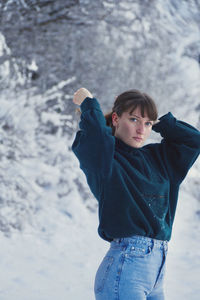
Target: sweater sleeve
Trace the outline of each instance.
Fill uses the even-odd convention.
[[[75,139],[72,145],[72,150],[78,159],[80,164],[80,168],[86,173],[88,172],[92,172],[99,175],[104,177],[109,176],[112,170],[112,162],[114,154],[115,142],[114,136],[112,134],[112,129],[106,125],[106,121],[99,104],[96,98],[86,97],[80,106],[81,112],[81,119],[79,123],[80,130],[76,133]]]
[[[180,184],[183,180],[191,167],[197,159],[200,152],[200,131],[199,131],[188,123],[178,120],[173,116],[171,112],[169,112],[158,119],[161,121],[151,127],[153,130],[160,133],[163,138],[161,141],[160,147],[163,161],[165,165],[168,172],[169,176],[173,182]]]

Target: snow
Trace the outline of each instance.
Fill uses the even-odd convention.
[[[36,60],[32,60],[32,62],[28,65],[27,66],[28,69],[34,71],[38,71],[38,67],[35,61]]]
[[[0,32],[0,56],[5,55],[5,61],[0,65],[1,85],[7,87],[1,95],[1,108],[0,112],[1,126],[6,126],[7,130],[0,129],[0,155],[1,159],[0,188],[0,238],[1,242],[0,253],[0,299],[5,300],[58,300],[94,299],[93,287],[95,274],[100,263],[109,247],[109,243],[101,239],[97,234],[98,220],[97,202],[93,197],[88,188],[85,176],[79,168],[79,164],[73,153],[69,149],[75,136],[69,138],[63,134],[61,127],[67,127],[74,131],[77,125],[72,119],[71,115],[57,113],[46,106],[47,101],[56,99],[62,112],[64,106],[63,101],[72,101],[72,95],[62,93],[62,89],[78,80],[75,76],[62,81],[49,89],[42,95],[37,95],[33,89],[18,93],[14,88],[18,85],[26,83],[24,77],[19,71],[17,63],[14,58],[7,57],[12,54]],[[199,204],[200,186],[200,161],[198,160],[193,166],[180,188],[179,197],[167,259],[166,281],[165,283],[166,299],[173,300],[198,300],[200,293],[199,281],[200,273],[200,208]],[[176,87],[170,99],[160,107],[163,113],[167,112],[170,105],[175,116],[195,126],[199,119],[199,111],[195,109],[199,103],[199,92],[200,69],[197,61],[190,57],[184,55],[185,48],[194,41],[199,40],[199,29],[192,24],[188,23],[188,33],[183,37],[181,33],[172,54],[174,61],[173,71],[169,66],[170,79],[167,76],[167,83],[174,82]],[[166,15],[162,22],[163,27],[168,27],[171,32],[181,30],[174,27],[175,22],[174,16],[169,11],[167,2],[158,2],[158,7],[161,15]],[[57,132],[53,135],[44,132],[50,127],[49,122],[52,127],[59,127]],[[181,13],[185,18],[178,17],[181,22],[187,22],[187,10],[182,8]],[[144,29],[151,35],[150,24],[144,18],[143,25]],[[124,58],[124,45],[114,54]],[[35,70],[40,69],[33,60],[29,68]],[[125,36],[126,43],[132,50],[132,45],[129,36]],[[114,4],[104,1],[105,6],[112,8]],[[126,10],[126,16],[132,18],[132,13]],[[130,6],[122,3],[124,10]],[[185,97],[187,89],[189,93],[185,102]],[[137,45],[141,46],[140,40],[136,40]],[[155,142],[154,138],[148,142]]]
[[[195,213],[199,208],[199,202],[196,198],[192,197],[190,192],[186,193],[181,187],[179,194],[179,201],[177,207],[175,222],[174,222],[172,238],[169,244],[168,258],[166,276],[166,299],[177,299],[177,294],[179,299],[190,299],[195,300],[199,299],[200,289],[199,285],[200,265],[200,254],[199,250],[200,236],[200,227],[199,216]]]
[[[103,255],[103,245],[97,237],[95,227],[95,221],[96,217],[93,213],[90,217],[90,213],[85,210],[80,220],[75,223],[74,220],[66,222],[67,218],[59,214],[54,207],[50,205],[43,217],[43,222],[48,230],[43,232],[28,231],[22,234],[17,233],[10,238],[1,236],[1,248],[0,253],[3,258],[1,265],[1,278],[0,299],[43,299],[79,299],[83,294],[85,298],[92,299],[92,287],[91,283],[94,276],[95,266],[97,267],[97,253],[101,252]],[[77,199],[74,198],[74,206],[71,210],[78,209],[82,212],[83,208]],[[93,246],[91,247],[91,240]]]

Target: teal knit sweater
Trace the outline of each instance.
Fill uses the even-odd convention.
[[[178,198],[179,187],[187,173],[198,157],[200,150],[200,131],[185,122],[177,120],[170,111],[158,119],[161,121],[152,126],[152,130],[160,133],[163,138],[160,143],[151,143],[139,148],[132,147],[113,135],[110,127],[106,126],[106,121],[99,104],[96,98],[92,98],[86,97],[80,106],[82,114],[79,124],[80,130],[78,130],[72,145],[72,150],[80,162],[80,167],[86,175],[87,182],[91,191],[99,203],[99,222],[98,233],[104,240],[111,241],[115,238],[128,237],[136,234],[162,240],[170,240],[172,229]]]

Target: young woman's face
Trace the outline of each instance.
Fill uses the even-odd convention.
[[[140,108],[139,106],[132,112],[131,116],[129,112],[123,112],[122,116],[120,117],[115,113],[117,112],[113,112],[112,117],[112,122],[115,127],[115,133],[114,135],[130,146],[137,148],[142,147],[145,141],[149,136],[151,132],[154,121],[150,120],[145,111],[144,116],[144,118],[142,117]],[[136,139],[139,138],[141,139]]]

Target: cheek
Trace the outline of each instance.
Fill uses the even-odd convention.
[[[124,123],[123,126],[123,131],[128,135],[132,134],[135,129],[133,125],[129,123]]]
[[[149,135],[150,135],[151,131],[151,130],[150,128],[149,130],[147,130],[145,135],[146,137],[147,139]]]
[[[130,130],[130,127],[128,123],[127,122],[123,122],[121,125],[121,129],[123,130],[127,130],[125,131]]]

